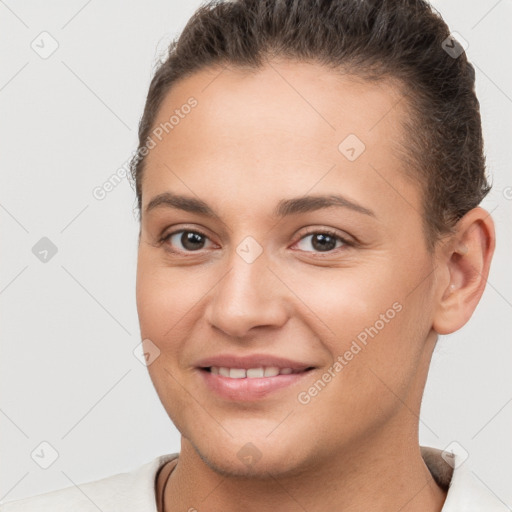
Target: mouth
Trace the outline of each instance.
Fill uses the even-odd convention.
[[[209,373],[232,379],[245,379],[272,378],[281,375],[289,375],[307,372],[315,368],[313,367],[309,367],[296,369],[289,367],[268,366],[264,367],[244,368],[238,368],[219,366],[213,366],[209,367],[204,367],[200,369]]]
[[[219,366],[198,367],[200,374],[208,392],[227,401],[244,402],[260,401],[270,396],[278,396],[279,392],[289,391],[310,375],[316,367],[308,366],[298,368],[271,366],[262,366],[246,368]]]

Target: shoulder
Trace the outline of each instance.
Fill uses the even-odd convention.
[[[504,512],[510,510],[497,497],[477,476],[466,459],[467,454],[443,451],[439,449],[422,446],[421,450],[424,461],[436,482],[448,492],[441,512]]]
[[[160,456],[133,471],[118,474],[98,480],[61,489],[32,497],[6,503],[0,506],[0,512],[70,512],[85,512],[102,510],[104,512],[131,512],[156,511],[155,492],[155,477],[161,467],[167,462],[179,455],[175,453]]]

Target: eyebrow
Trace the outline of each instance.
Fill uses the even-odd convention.
[[[375,213],[371,210],[348,199],[340,195],[317,195],[315,196],[305,196],[283,200],[279,202],[274,210],[273,216],[281,218],[292,215],[310,212],[332,207],[342,207],[370,216],[376,217]],[[169,192],[165,192],[158,195],[151,199],[144,211],[147,213],[157,208],[166,207],[185,211],[220,220],[220,217],[207,203],[200,199],[188,196],[180,195]]]

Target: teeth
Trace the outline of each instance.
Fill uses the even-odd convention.
[[[219,375],[226,377],[238,379],[243,378],[254,378],[273,377],[279,375],[285,375],[292,374],[293,372],[292,368],[265,367],[260,367],[247,369],[220,367],[211,366],[210,370],[212,374]]]
[[[248,369],[246,373],[248,378],[260,378],[264,377],[264,369],[262,368],[251,368],[253,369]]]
[[[246,370],[244,369],[231,368],[230,370],[229,368],[229,377],[238,379],[241,378],[245,378],[246,376]]]
[[[279,368],[277,367],[266,367],[264,371],[264,376],[266,377],[270,377],[277,376],[279,373]]]
[[[228,377],[230,376],[230,372],[229,368],[223,367],[219,367],[219,374],[222,376]]]

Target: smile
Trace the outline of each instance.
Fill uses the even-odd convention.
[[[200,368],[199,372],[208,391],[225,400],[246,402],[263,400],[278,391],[293,387],[310,374],[313,368],[298,369],[273,367],[235,368],[213,366],[206,368]]]
[[[294,370],[291,368],[281,368],[273,366],[265,367],[259,367],[246,369],[242,368],[233,368],[213,366],[207,369],[213,374],[234,379],[253,378],[274,377],[278,375],[286,375],[294,373],[300,373],[300,370]]]

